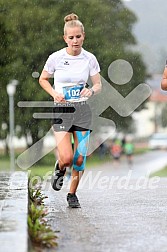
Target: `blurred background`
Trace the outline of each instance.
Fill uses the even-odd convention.
[[[0,170],[10,169],[9,155],[15,160],[19,154],[43,138],[40,147],[41,151],[55,145],[53,136],[51,134],[45,137],[51,126],[50,121],[43,119],[39,120],[32,117],[34,112],[43,112],[45,108],[22,108],[17,105],[19,101],[52,101],[48,94],[38,85],[38,79],[46,60],[51,53],[66,46],[63,39],[64,16],[72,12],[76,13],[85,26],[86,38],[84,44],[84,48],[96,55],[101,67],[101,75],[115,88],[125,97],[140,83],[145,83],[149,84],[152,90],[151,96],[134,112],[129,116],[125,118],[121,117],[110,107],[101,115],[112,120],[116,123],[117,130],[91,157],[87,162],[96,162],[100,159],[105,159],[110,153],[111,146],[116,139],[122,141],[126,138],[131,139],[135,147],[135,152],[140,152],[147,151],[158,148],[167,148],[167,146],[160,143],[161,139],[166,139],[167,127],[167,97],[165,92],[160,89],[160,84],[167,57],[167,49],[166,45],[167,37],[166,29],[167,19],[166,11],[167,7],[167,2],[164,0],[133,0],[129,1],[113,0],[95,0],[89,1],[85,0],[77,1],[71,0],[67,1],[59,0],[34,0],[10,1],[0,0],[0,20],[1,24],[0,33],[1,40],[0,55],[1,55],[0,62],[1,66],[0,71],[0,96],[1,100],[0,113]],[[108,76],[108,68],[111,62],[119,59],[123,59],[129,62],[133,68],[133,76],[129,83],[120,86],[112,83]],[[54,151],[43,159],[38,161],[36,167],[43,165],[44,170],[53,166],[54,158]],[[99,138],[105,137],[112,130],[109,126],[104,128],[99,128]],[[157,138],[159,143],[151,144],[152,138]],[[154,135],[160,133],[162,135]]]

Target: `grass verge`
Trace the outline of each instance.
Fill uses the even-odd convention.
[[[50,226],[45,219],[48,213],[44,205],[44,198],[48,198],[42,194],[40,188],[32,189],[29,188],[29,197],[28,218],[28,230],[30,241],[30,249],[38,252],[43,251],[44,248],[53,248],[57,246],[56,238],[57,238],[55,231],[52,230]]]
[[[151,177],[157,176],[160,177],[167,177],[167,166],[162,169],[152,174],[151,173]]]

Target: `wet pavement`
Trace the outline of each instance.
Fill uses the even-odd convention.
[[[53,230],[58,231],[57,236],[58,247],[55,249],[44,249],[41,251],[48,252],[54,251],[61,252],[130,252],[167,252],[167,178],[161,178],[157,177],[149,178],[150,173],[161,168],[167,164],[167,157],[166,152],[152,152],[134,158],[133,166],[129,166],[126,159],[122,159],[120,164],[108,162],[103,165],[86,169],[77,192],[81,205],[81,209],[70,209],[67,207],[66,196],[68,192],[70,183],[66,178],[62,191],[56,192],[51,188],[48,176],[42,186],[43,194],[49,197],[45,201],[46,208],[48,209],[48,220]],[[12,174],[6,173],[0,173],[0,251],[5,252],[10,252],[14,251],[21,252],[28,252],[27,215],[28,191],[28,177],[27,173],[21,172],[16,172]]]
[[[5,252],[10,252],[14,251],[21,252],[27,252],[28,246],[27,222],[28,198],[28,178],[27,173],[21,172],[7,173],[1,172],[0,175],[0,251]]]
[[[154,177],[150,179],[148,177],[151,171],[158,170],[158,159],[165,160],[159,164],[167,164],[166,153],[159,152],[155,161],[155,153],[143,155],[135,158],[133,166],[129,167],[124,159],[119,166],[110,162],[100,167],[87,169],[82,179],[77,192],[82,208],[80,209],[70,209],[67,207],[66,196],[68,191],[69,183],[66,179],[63,189],[56,193],[47,182],[43,188],[44,194],[49,197],[45,201],[49,213],[48,220],[54,230],[59,231],[58,236],[58,246],[56,250],[45,250],[48,251],[67,252],[71,251],[76,252],[137,252],[167,252],[167,242],[167,178],[162,178]],[[151,166],[150,157],[152,158],[152,164]]]

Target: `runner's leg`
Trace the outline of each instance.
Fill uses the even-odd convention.
[[[56,140],[57,148],[58,158],[59,166],[60,170],[71,166],[73,161],[73,153],[71,141],[71,134],[72,133],[63,131],[59,132],[54,131],[55,138]]]
[[[70,193],[72,193],[72,194],[76,192],[79,182],[83,174],[85,166],[86,158],[86,157],[88,146],[90,131],[75,131],[74,134],[74,152],[73,167],[71,179]]]

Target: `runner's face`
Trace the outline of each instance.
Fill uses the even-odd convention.
[[[72,55],[76,55],[80,54],[84,39],[85,35],[85,33],[83,33],[80,27],[76,26],[77,27],[71,27],[73,28],[68,27],[66,30],[66,34],[64,35],[64,39],[67,44],[68,48],[67,47],[67,52]]]

